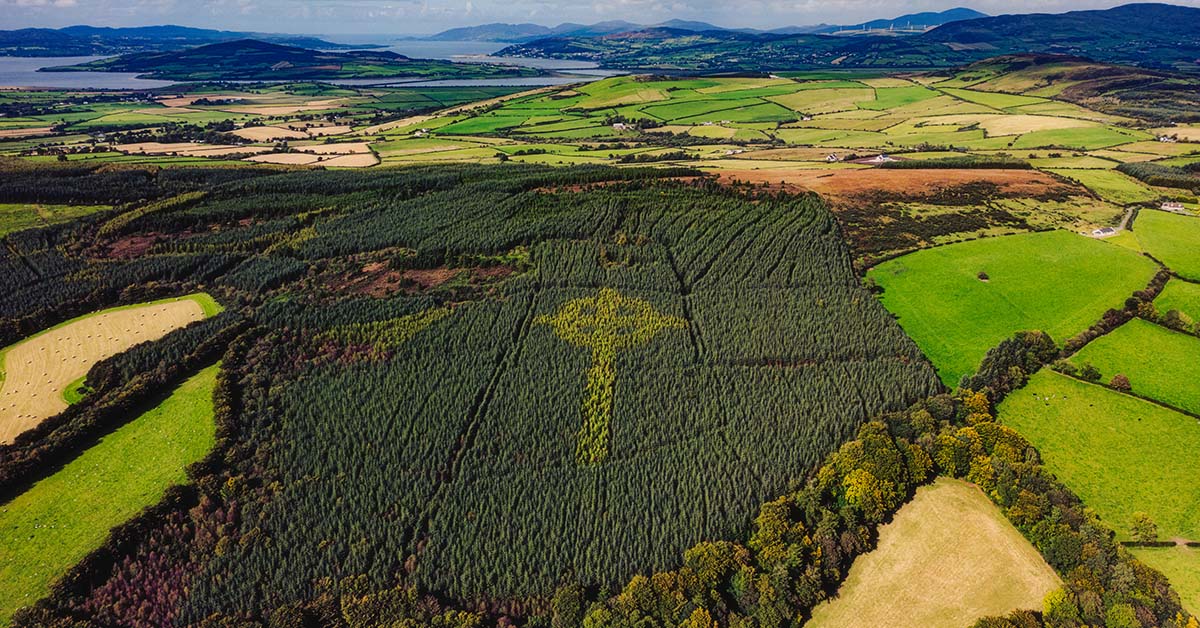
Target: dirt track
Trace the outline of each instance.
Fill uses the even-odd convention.
[[[94,363],[123,351],[141,342],[160,338],[171,331],[203,318],[204,312],[199,303],[189,299],[143,306],[93,315],[15,345],[3,355],[5,378],[0,384],[0,444],[11,443],[17,435],[65,409],[67,405],[61,394],[68,385],[84,376]]]

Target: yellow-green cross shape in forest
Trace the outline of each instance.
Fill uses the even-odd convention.
[[[609,431],[612,413],[615,381],[615,358],[618,350],[648,343],[662,330],[686,327],[685,319],[660,313],[648,301],[623,296],[614,289],[602,288],[596,296],[575,299],[564,304],[555,314],[539,316],[534,322],[549,325],[559,337],[568,342],[592,350],[592,365],[587,374],[582,413],[584,422],[579,434],[576,455],[581,464],[599,464],[607,458]]]

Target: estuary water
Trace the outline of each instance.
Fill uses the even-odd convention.
[[[410,40],[394,42],[388,49],[413,58],[445,59],[465,63],[501,63],[548,70],[560,76],[488,79],[430,80],[396,79],[345,79],[326,82],[348,86],[385,85],[423,87],[518,86],[538,87],[592,81],[619,73],[598,69],[594,63],[564,60],[490,56],[507,45],[493,42],[455,42]],[[87,89],[138,90],[169,86],[176,82],[138,78],[136,73],[82,72],[37,72],[39,68],[83,63],[105,57],[0,57],[0,88],[25,87],[57,89]],[[256,81],[235,81],[249,83]]]

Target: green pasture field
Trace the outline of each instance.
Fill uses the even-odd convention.
[[[1022,155],[1033,167],[1040,169],[1052,169],[1065,170],[1070,169],[1105,170],[1115,168],[1119,162],[1109,159],[1088,155],[1067,154],[1057,157],[1049,157],[1049,153],[1056,151],[1039,152],[1035,153],[1038,157],[1030,157]]]
[[[1003,109],[1047,102],[1046,99],[1041,98],[990,92],[985,92],[959,88],[943,87],[938,86],[939,90],[947,94],[974,104],[978,104],[996,109]]]
[[[1148,252],[1182,277],[1193,280],[1200,280],[1200,218],[1180,215],[1156,210],[1144,210],[1139,213],[1134,225],[1133,232],[1141,246]]]
[[[215,443],[213,392],[218,366],[211,366],[183,383],[164,401],[106,437],[56,473],[0,507],[0,588],[0,624],[6,624],[18,608],[32,604],[49,593],[50,585],[87,554],[102,544],[110,530],[157,501],[169,486],[186,482],[185,467],[203,457]]]
[[[867,100],[856,103],[859,108],[873,110],[887,110],[912,104],[937,97],[939,92],[917,85],[903,87],[885,87],[875,88],[875,96],[873,100]]]
[[[22,203],[0,203],[0,237],[13,232],[65,222],[94,213],[111,209],[108,205],[83,206],[75,205],[34,204]]]
[[[856,103],[874,100],[875,90],[864,87],[859,88],[830,88],[803,90],[792,94],[770,98],[771,101],[798,112],[814,115],[857,110]]]
[[[573,139],[610,138],[619,136],[623,133],[607,126],[592,126],[580,128],[549,132],[539,131],[531,136],[550,138]]]
[[[670,122],[717,112],[735,110],[740,107],[766,103],[762,100],[757,98],[752,99],[730,100],[685,100],[675,101],[638,108],[641,112],[665,121]]]
[[[1019,330],[1044,330],[1059,343],[1092,325],[1109,308],[1121,306],[1134,291],[1144,288],[1158,267],[1152,261],[1123,248],[1061,230],[976,240],[918,251],[873,267],[867,276],[883,288],[882,305],[898,316],[901,325],[934,363],[943,382],[953,388],[962,376],[976,370],[987,351]],[[978,277],[980,272],[988,274],[987,282]]]
[[[795,112],[774,103],[765,102],[728,110],[721,110],[681,119],[675,122],[683,124],[700,124],[710,121],[714,122],[727,120],[736,123],[775,122],[788,122],[796,120],[798,116]]]
[[[854,146],[882,145],[889,137],[880,133],[865,131],[854,131],[806,128],[785,128],[775,131],[774,135],[789,144],[803,145]]]
[[[1174,547],[1130,548],[1130,550],[1139,560],[1167,576],[1175,590],[1179,593],[1183,607],[1194,614],[1200,609],[1200,548],[1184,546]]]
[[[1056,147],[1085,150],[1102,149],[1138,141],[1147,137],[1144,133],[1138,131],[1107,126],[1099,126],[1035,131],[1021,135],[1013,143],[1013,148],[1022,149]]]
[[[1043,369],[1032,377],[1026,387],[1010,394],[997,409],[1000,421],[1021,433],[1039,450],[1047,467],[1117,532],[1118,539],[1128,539],[1133,513],[1145,512],[1156,522],[1160,538],[1200,539],[1200,465],[1195,464],[1195,453],[1200,447],[1200,424],[1196,419],[1140,399]]]
[[[1195,337],[1135,318],[1114,331],[1091,342],[1070,359],[1078,367],[1090,363],[1102,373],[1102,382],[1108,382],[1115,374],[1124,374],[1131,380],[1133,394],[1156,400],[1195,414],[1200,414],[1200,338]]]
[[[441,127],[440,132],[452,135],[469,135],[479,133],[493,133],[499,130],[518,127],[526,123],[531,117],[525,116],[492,115],[490,114],[466,119]]]
[[[698,97],[715,100],[743,100],[750,101],[767,97],[789,94],[806,89],[817,89],[823,86],[835,87],[840,86],[859,86],[853,83],[841,82],[835,84],[786,82],[772,85],[741,89],[724,89],[724,86],[702,90],[697,90]],[[679,97],[680,92],[671,92],[673,100]]]
[[[1075,181],[1107,201],[1123,205],[1147,202],[1157,199],[1159,195],[1156,191],[1135,179],[1115,170],[1105,169],[1050,169],[1051,172]]]
[[[1200,320],[1200,284],[1191,283],[1177,279],[1171,279],[1154,302],[1159,314],[1165,314],[1171,310],[1177,310],[1196,320]]]

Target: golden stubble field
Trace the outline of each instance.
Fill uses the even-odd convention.
[[[65,409],[67,404],[62,395],[67,386],[86,375],[93,364],[145,341],[157,340],[172,331],[204,317],[203,307],[192,299],[183,299],[98,313],[69,323],[14,345],[2,356],[5,376],[0,385],[0,444],[11,443],[17,435]]]
[[[934,484],[920,488],[911,502],[904,506],[890,523],[880,528],[878,547],[855,561],[835,600],[818,606],[806,628],[831,628],[845,626],[886,626],[890,628],[959,628],[986,616],[1002,615],[1016,609],[1041,609],[1044,597],[1060,585],[1060,579],[1032,545],[1004,517],[997,507],[976,487],[958,480],[938,479]]]

